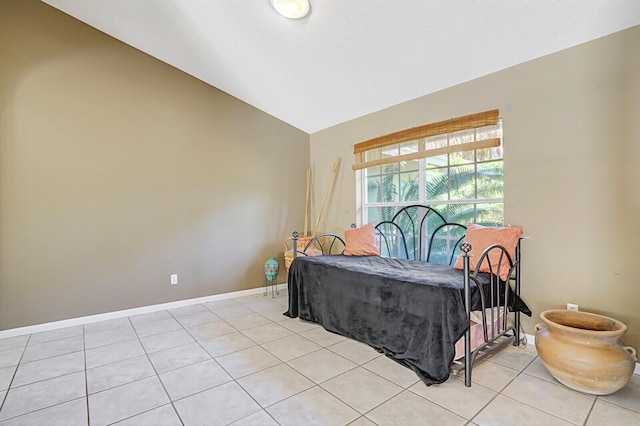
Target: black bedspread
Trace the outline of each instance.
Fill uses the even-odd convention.
[[[454,343],[462,337],[469,326],[464,307],[463,272],[447,266],[383,257],[318,256],[296,258],[290,267],[288,280],[289,296],[289,310],[285,315],[320,323],[326,329],[365,343],[411,369],[428,385],[443,382],[449,377],[449,369],[454,357]],[[478,292],[472,280],[472,292]],[[477,293],[472,301],[480,300]],[[488,276],[481,278],[488,281]]]

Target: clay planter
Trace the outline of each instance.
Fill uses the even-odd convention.
[[[615,392],[626,385],[634,371],[637,354],[636,349],[620,344],[619,339],[628,329],[624,323],[611,318],[586,312],[565,310],[549,310],[541,313],[540,316],[544,324],[537,324],[535,344],[538,353],[545,366],[558,381],[575,390],[596,395],[605,395]]]

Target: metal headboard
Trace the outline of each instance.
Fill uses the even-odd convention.
[[[448,222],[439,212],[429,206],[419,205],[412,205],[401,208],[391,220],[383,221],[376,225],[378,243],[383,256],[436,263],[453,265],[457,259],[460,245],[464,238],[466,226],[461,224]]]

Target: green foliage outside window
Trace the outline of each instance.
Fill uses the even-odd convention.
[[[366,204],[367,220],[378,222],[390,220],[401,207],[397,203],[404,205],[419,204],[429,205],[445,217],[448,222],[466,224],[473,222],[489,226],[501,226],[503,222],[503,163],[502,159],[471,163],[462,156],[467,153],[450,154],[449,164],[445,161],[444,165],[438,165],[436,161],[415,161],[409,166],[397,163],[367,169]],[[425,169],[424,195],[420,193],[419,174],[417,168],[419,164],[426,164]]]

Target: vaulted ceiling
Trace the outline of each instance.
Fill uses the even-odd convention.
[[[640,24],[640,0],[626,0],[311,0],[311,13],[302,20],[289,20],[277,14],[266,0],[43,0],[49,4],[108,34],[252,105],[306,132],[310,133],[533,59]]]

